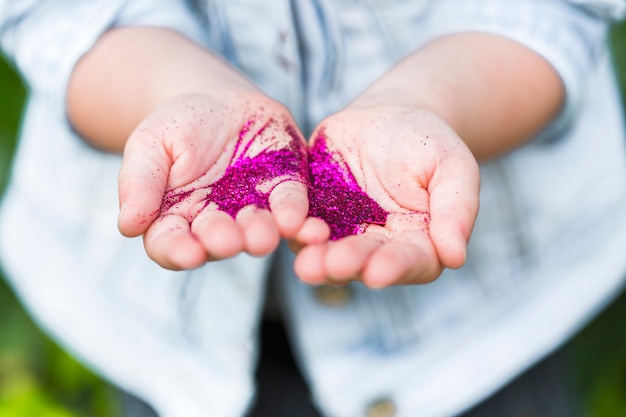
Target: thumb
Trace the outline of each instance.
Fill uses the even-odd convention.
[[[471,157],[464,158],[451,158],[447,160],[439,167],[434,184],[430,190],[430,201],[431,221],[429,230],[431,238],[441,262],[447,268],[459,268],[465,263],[467,245],[479,210],[479,199],[480,177],[477,162]]]
[[[123,235],[129,237],[139,236],[145,232],[159,214],[161,204],[166,187],[170,168],[172,163],[168,153],[158,141],[144,141],[139,139],[148,133],[145,129],[135,131],[129,138],[125,147],[122,164],[118,178],[118,192],[120,207],[120,211],[118,219],[118,228]]]

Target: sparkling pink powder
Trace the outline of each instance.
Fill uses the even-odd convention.
[[[262,141],[270,143],[269,147],[263,149],[256,155],[250,156],[248,152],[253,143],[259,143],[257,139],[274,120],[268,121],[252,138],[248,138],[244,148],[240,149],[254,121],[250,120],[241,131],[232,158],[223,176],[211,185],[202,188],[210,190],[204,201],[203,208],[214,202],[218,210],[224,211],[234,218],[241,209],[249,205],[264,209],[269,209],[269,196],[276,186],[286,181],[293,181],[306,182],[306,154],[304,142],[299,137],[294,128],[288,125],[285,131],[292,137],[287,146],[279,149],[271,149],[272,141],[264,137]],[[182,191],[169,191],[164,197],[161,207],[161,212],[165,212],[178,203],[182,202],[198,189]],[[261,187],[265,184],[271,184],[271,187]],[[262,192],[261,188],[269,188]]]
[[[331,231],[330,240],[336,240],[349,235],[362,233],[365,229],[367,224],[385,224],[389,213],[363,191],[340,154],[330,152],[324,136],[320,135],[309,150],[308,157],[309,181],[309,216],[323,219],[330,227]]]
[[[250,120],[241,131],[231,161],[223,176],[213,184],[201,188],[209,191],[204,201],[203,209],[211,203],[234,218],[241,209],[249,205],[264,209],[269,209],[269,196],[275,187],[285,181],[298,181],[308,184],[309,216],[323,219],[331,228],[331,241],[350,235],[362,233],[368,224],[385,224],[389,213],[362,190],[340,154],[330,151],[322,134],[317,138],[307,154],[304,144],[294,127],[288,125],[285,129],[291,137],[289,144],[279,149],[265,148],[254,156],[247,155],[250,147],[269,124],[276,122],[271,120],[254,134],[253,138],[247,140],[244,149],[240,150],[255,120]],[[191,197],[199,188],[182,191],[171,190],[164,196],[160,210],[163,214],[173,207]],[[263,184],[271,184],[268,190],[261,191]],[[261,139],[267,142],[267,138]]]

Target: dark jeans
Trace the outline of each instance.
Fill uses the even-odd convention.
[[[581,413],[577,398],[572,388],[564,351],[560,350],[543,360],[490,398],[459,417],[578,417]],[[268,321],[263,323],[261,335],[261,353],[257,376],[258,389],[256,402],[248,417],[321,417],[310,401],[309,393],[295,365],[283,327],[279,322]],[[158,417],[150,407],[131,396],[123,395],[124,417]]]

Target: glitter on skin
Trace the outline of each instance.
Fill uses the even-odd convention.
[[[204,204],[201,210],[213,202],[218,210],[224,211],[234,218],[241,209],[250,205],[263,209],[269,209],[269,198],[275,187],[286,181],[306,182],[306,154],[305,145],[292,126],[288,126],[284,129],[291,137],[288,145],[278,149],[270,149],[274,138],[261,137],[265,129],[277,121],[270,119],[264,126],[251,137],[240,152],[240,149],[255,120],[249,120],[240,132],[233,155],[223,176],[209,186],[198,188],[209,190],[208,194],[204,200]],[[161,213],[167,212],[170,208],[182,202],[197,190],[176,191],[172,190],[166,193],[163,199],[161,207]],[[261,150],[257,155],[251,156],[247,155],[252,143],[270,142],[269,146]],[[268,190],[262,189],[265,184],[271,185]]]
[[[320,218],[328,224],[331,230],[330,240],[337,240],[349,235],[364,233],[367,224],[385,224],[389,213],[363,191],[340,155],[331,152],[328,148],[325,137],[319,135],[308,153],[309,185],[309,216]]]

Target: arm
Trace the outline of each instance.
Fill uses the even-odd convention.
[[[375,83],[349,106],[355,108],[391,104],[427,110],[442,118],[464,141],[479,161],[499,156],[514,149],[531,138],[549,123],[558,113],[564,101],[564,88],[558,73],[547,61],[523,45],[503,37],[484,33],[463,33],[439,38],[406,58]]]
[[[186,94],[217,94],[221,91],[234,90],[249,93],[261,93],[249,81],[222,60],[176,32],[166,29],[143,27],[124,27],[110,30],[101,37],[94,46],[77,64],[68,83],[67,98],[67,110],[71,122],[76,129],[88,142],[100,149],[121,153],[128,138],[137,125],[159,105],[171,98]]]
[[[108,151],[124,153],[119,179],[120,229],[125,236],[143,236],[147,254],[162,266],[172,269],[194,268],[209,260],[226,258],[244,251],[254,255],[266,255],[276,247],[281,236],[293,236],[305,222],[308,206],[304,176],[305,144],[286,108],[264,95],[246,79],[216,56],[173,31],[146,27],[115,28],[103,35],[77,65],[68,84],[67,99],[69,117],[76,129],[95,147]],[[258,172],[241,166],[245,158],[276,158],[276,164],[263,160],[268,166],[282,164],[282,172]]]
[[[26,2],[0,2],[0,45],[16,64],[34,95],[45,98],[49,111],[62,123],[70,121],[89,143],[101,149],[118,152],[124,148],[123,164],[119,175],[120,231],[127,236],[143,236],[146,252],[161,265],[171,269],[193,268],[207,261],[231,256],[243,251],[256,255],[266,254],[277,245],[280,237],[294,234],[306,218],[308,203],[302,177],[304,141],[295,128],[291,116],[283,106],[261,94],[250,84],[215,57],[189,40],[202,40],[205,34],[184,0],[120,0],[80,2],[65,0],[51,2],[33,1]],[[217,210],[216,194],[207,198],[213,183],[225,175],[234,159],[234,149],[244,125],[268,125],[264,131],[245,137],[246,156],[254,156],[266,146],[274,153],[289,153],[292,163],[287,174],[275,179],[270,173],[248,176],[248,181],[264,184],[250,205],[237,196],[253,193],[237,193],[245,184],[231,181],[237,187],[223,187],[234,194],[228,196],[229,211]],[[208,70],[208,75],[195,72],[198,66]]]
[[[492,158],[512,150],[531,138],[557,115],[564,99],[564,88],[558,74],[546,60],[520,44],[499,36],[471,32],[447,36],[436,40],[404,59],[367,89],[343,110],[323,121],[313,140],[322,135],[338,152],[330,158],[343,158],[364,190],[389,213],[385,226],[370,225],[363,234],[344,238],[334,242],[305,246],[296,259],[296,271],[305,281],[315,284],[326,282],[339,283],[357,279],[372,287],[429,282],[437,278],[445,268],[458,268],[465,263],[467,245],[478,210],[479,172],[475,161]]]

